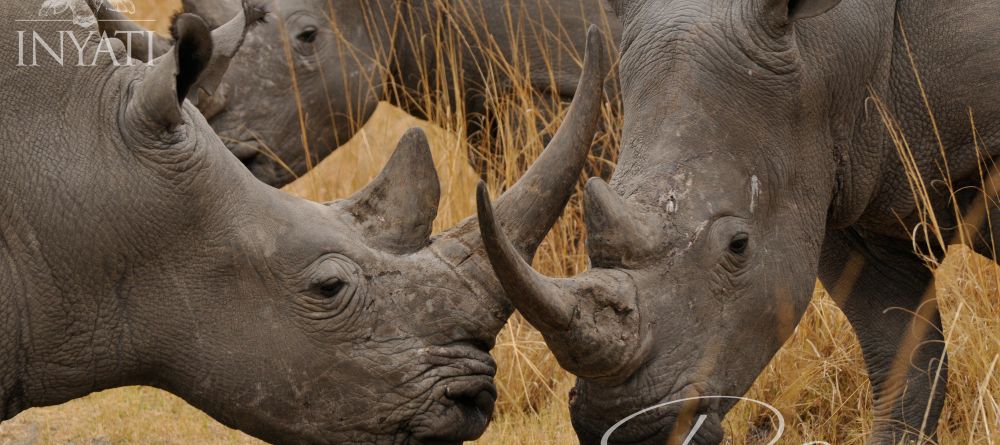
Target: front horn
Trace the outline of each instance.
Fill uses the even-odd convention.
[[[575,95],[566,118],[553,139],[528,171],[497,201],[496,218],[511,235],[511,244],[517,255],[530,261],[545,236],[561,215],[568,200],[575,189],[593,143],[604,102],[603,88],[605,76],[610,72],[603,37],[593,25],[588,31],[584,64]],[[498,333],[513,310],[489,262],[480,232],[480,226],[475,217],[470,217],[433,240],[431,247],[438,256],[452,267],[473,289],[473,293],[482,298],[473,304],[470,318],[481,320],[483,332]]]
[[[604,80],[610,69],[604,45],[604,38],[594,25],[588,31],[583,70],[566,119],[542,154],[520,180],[498,199],[496,209],[497,215],[519,252],[526,258],[532,258],[538,246],[561,215],[579,179],[598,128],[604,97],[602,93]]]
[[[644,332],[637,300],[637,290],[629,274],[613,269],[600,269],[592,270],[571,279],[556,280],[545,277],[533,270],[501,229],[495,217],[485,184],[481,183],[477,191],[477,209],[480,229],[489,260],[509,299],[528,321],[541,332],[547,344],[563,368],[579,377],[598,380],[619,381],[630,377],[643,362],[651,344]]]

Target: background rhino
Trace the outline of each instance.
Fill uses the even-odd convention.
[[[338,146],[348,141],[374,111],[380,99],[389,101],[424,119],[429,99],[453,103],[451,108],[465,110],[468,134],[476,134],[489,114],[487,95],[497,95],[496,88],[513,87],[513,75],[528,77],[540,100],[571,100],[581,71],[579,62],[587,27],[597,23],[606,37],[617,41],[621,29],[606,9],[606,0],[520,0],[512,3],[489,0],[434,1],[368,0],[286,0],[273,2],[274,19],[256,28],[232,64],[214,96],[193,97],[223,141],[261,181],[277,186],[287,184],[316,164]],[[238,11],[237,0],[183,0],[184,11],[201,15],[214,24],[224,23]],[[134,25],[117,21],[104,23],[106,30],[137,29]],[[167,50],[171,42],[157,38],[155,55]],[[140,45],[133,52],[137,58],[148,58],[146,48]],[[101,11],[108,18],[123,19],[112,10]],[[611,79],[609,89],[617,88],[617,79]],[[527,73],[511,73],[522,65]]]
[[[263,19],[263,9],[247,4],[245,12],[210,34],[206,23],[192,14],[177,18],[175,47],[150,65],[124,66],[125,48],[116,40],[98,40],[92,30],[75,31],[90,60],[106,48],[97,66],[70,66],[40,56],[38,66],[0,66],[0,244],[0,421],[31,407],[56,404],[100,390],[125,385],[149,385],[170,391],[229,426],[278,443],[455,443],[477,437],[487,425],[496,393],[491,380],[495,367],[487,352],[512,309],[489,269],[474,218],[432,239],[429,234],[439,198],[439,185],[422,133],[408,133],[378,179],[349,199],[325,205],[294,198],[258,182],[224,146],[200,113],[183,97],[208,83],[241,42],[248,26]],[[529,258],[573,190],[593,137],[601,103],[599,95],[580,95],[565,125],[533,169],[504,195],[504,218]],[[0,25],[9,30],[38,11],[30,2],[13,2],[0,7]],[[599,90],[603,68],[592,54],[580,82],[586,90]],[[0,39],[2,60],[15,60],[19,47],[16,33]],[[59,21],[31,25],[49,41],[58,41]]]
[[[591,270],[569,280],[550,280],[532,271],[490,220],[486,192],[480,191],[480,218],[491,260],[514,305],[541,331],[562,365],[580,378],[571,396],[572,421],[583,444],[601,443],[615,422],[648,407],[689,397],[742,395],[794,329],[807,306],[817,275],[842,309],[858,336],[874,391],[875,423],[870,443],[889,444],[933,438],[944,397],[947,378],[942,325],[926,255],[942,258],[948,242],[965,242],[982,255],[997,258],[991,234],[997,233],[996,183],[984,180],[1000,148],[1000,3],[972,0],[946,3],[855,0],[739,0],[687,1],[621,0],[615,5],[624,20],[621,67],[625,146],[610,186],[597,178],[588,184],[585,201]],[[701,398],[636,417],[610,436],[612,443],[717,443],[722,440],[721,420],[736,400]]]

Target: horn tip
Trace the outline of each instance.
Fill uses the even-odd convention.
[[[433,156],[431,152],[429,141],[424,131],[417,126],[406,131],[399,141],[396,151],[398,155],[405,157],[410,162],[426,164],[430,166],[430,170],[436,170],[433,166]]]
[[[477,185],[477,200],[482,200],[489,201],[490,199],[489,194],[488,187],[485,181],[480,180]]]
[[[592,191],[590,190],[596,191],[600,188],[604,188],[609,187],[607,183],[603,178],[597,177],[593,177],[588,179],[585,185],[585,191]]]
[[[477,218],[481,236],[492,262],[494,254],[503,257],[508,254],[506,247],[509,247],[509,242],[499,226],[496,219],[488,188],[485,182],[480,181],[477,187]]]
[[[596,40],[600,38],[600,33],[598,27],[594,24],[590,24],[587,30],[587,40],[588,44],[593,43],[597,43]]]
[[[609,184],[601,178],[595,177],[588,180],[584,188],[584,204],[588,209],[598,201],[605,201],[617,195],[611,188]]]
[[[587,210],[585,213],[585,220],[590,221],[591,217],[596,213],[602,213],[608,211],[608,207],[610,203],[620,201],[621,197],[612,189],[609,184],[602,179],[595,177],[587,181],[584,192],[584,205]]]
[[[411,139],[421,141],[426,144],[427,142],[427,137],[425,132],[422,128],[418,127],[412,127],[407,129],[403,136],[403,139]]]
[[[485,182],[480,180],[477,186],[476,196],[478,217],[482,232],[487,233],[487,229],[492,229],[493,221],[493,217],[492,204],[488,188]]]
[[[591,24],[587,32],[587,41],[585,49],[585,59],[593,57],[597,57],[597,65],[600,71],[599,75],[603,77],[609,71],[608,66],[607,56],[604,45],[605,44],[604,37],[596,25]]]

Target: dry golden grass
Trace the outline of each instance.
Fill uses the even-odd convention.
[[[795,444],[820,440],[835,444],[861,444],[871,423],[871,395],[858,344],[847,322],[823,289],[817,286],[814,301],[792,337],[757,380],[747,397],[765,401],[780,409],[788,423],[783,443]],[[938,296],[943,313],[950,364],[947,404],[939,428],[941,444],[1000,444],[1000,300],[1000,268],[963,248],[954,248],[937,273]],[[150,388],[124,388],[97,394],[56,407],[33,409],[0,426],[0,444],[237,444],[258,442],[238,432],[227,429],[173,396]],[[310,199],[328,200],[346,196],[375,176],[403,132],[416,124],[428,130],[441,175],[444,198],[436,228],[440,230],[473,213],[474,185],[479,176],[468,167],[463,125],[461,112],[418,92],[410,100],[421,103],[433,123],[418,121],[385,103],[356,138],[287,190]],[[500,366],[497,381],[500,393],[496,419],[478,444],[575,444],[576,440],[569,422],[566,397],[573,378],[560,370],[536,331],[518,317],[513,318],[501,335],[494,353]],[[498,123],[497,135],[471,150],[504,155],[487,164],[486,175],[495,194],[509,185],[541,150],[537,128],[550,132],[559,123],[533,111],[546,108],[527,92],[526,84],[514,82],[514,96],[493,98],[496,109],[509,110]],[[549,275],[572,275],[586,266],[581,237],[583,230],[579,197],[572,200],[565,216],[540,249],[534,266]],[[755,443],[745,419],[759,419],[766,425],[765,415],[759,407],[740,403],[728,417],[729,444]],[[169,17],[177,1],[137,0],[142,16]],[[446,30],[434,37],[444,43],[436,50],[448,57],[456,37]],[[449,89],[445,78],[426,78],[426,89]],[[608,128],[618,128],[615,114],[606,109]],[[519,66],[507,64],[507,74],[518,78]],[[612,134],[602,140],[606,147],[618,146]]]

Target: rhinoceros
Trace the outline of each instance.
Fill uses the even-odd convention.
[[[817,276],[844,312],[859,340],[874,394],[874,419],[869,443],[890,444],[934,437],[945,394],[947,375],[941,318],[934,298],[934,275],[922,259],[933,253],[942,259],[944,244],[965,240],[977,253],[996,258],[989,233],[998,233],[996,209],[984,217],[983,174],[1000,149],[1000,3],[990,1],[918,2],[874,0],[620,0],[614,4],[624,23],[620,70],[624,110],[621,160],[609,184],[597,178],[587,184],[584,202],[591,270],[568,280],[548,279],[531,270],[489,217],[488,195],[480,191],[479,216],[490,259],[515,306],[542,332],[561,365],[579,377],[570,398],[573,424],[582,443],[717,443],[724,437],[720,421],[790,335],[809,304]],[[960,224],[952,204],[963,214],[978,208],[959,239],[951,235]],[[934,218],[944,235],[942,243],[917,228]],[[926,184],[927,202],[909,187],[918,178]],[[632,414],[662,404],[667,405],[615,425]],[[898,146],[910,147],[903,163]],[[997,186],[984,184],[991,197]]]
[[[494,406],[494,364],[488,352],[512,309],[489,266],[474,217],[431,237],[440,191],[427,142],[421,131],[408,132],[378,178],[351,197],[325,205],[293,197],[259,182],[224,145],[186,95],[206,84],[236,50],[248,27],[266,17],[259,3],[245,3],[243,13],[213,32],[197,15],[181,15],[175,24],[176,46],[149,64],[131,63],[121,42],[60,22],[20,22],[38,12],[31,2],[9,2],[0,7],[0,22],[5,30],[26,30],[2,36],[0,78],[0,281],[0,422],[29,408],[61,403],[96,391],[126,385],[149,385],[174,393],[221,422],[265,440],[281,443],[447,444],[474,439],[484,431]],[[595,133],[602,99],[582,94],[573,103],[566,122],[532,169],[502,196],[501,218],[530,258],[577,183]],[[41,38],[51,45],[60,40],[82,43],[84,65],[68,52],[62,63],[41,53],[35,63],[14,66],[20,46]],[[580,84],[587,91],[600,90],[607,64],[595,30]]]
[[[255,29],[214,93],[192,98],[225,143],[260,180],[275,186],[286,185],[352,137],[359,126],[370,118],[380,100],[390,101],[422,119],[428,99],[436,103],[442,98],[463,99],[469,135],[478,134],[489,103],[483,96],[510,85],[510,68],[496,58],[499,53],[507,64],[523,59],[533,88],[543,97],[572,98],[580,73],[579,59],[588,25],[598,24],[607,38],[617,40],[621,27],[606,8],[606,0],[521,0],[507,3],[491,0],[417,1],[383,0],[285,0],[273,2],[274,20]],[[222,24],[237,13],[240,4],[235,0],[183,0],[183,11],[200,15],[213,24]],[[98,10],[108,32],[141,29],[111,8]],[[167,38],[136,39],[139,44],[151,40],[154,48],[133,44],[134,57],[142,59],[165,52],[173,43]],[[453,91],[454,85],[428,85],[437,74],[460,79],[461,91]],[[448,54],[449,48],[435,48],[436,38],[453,43],[457,54]],[[614,96],[617,82],[608,80],[609,95]]]

